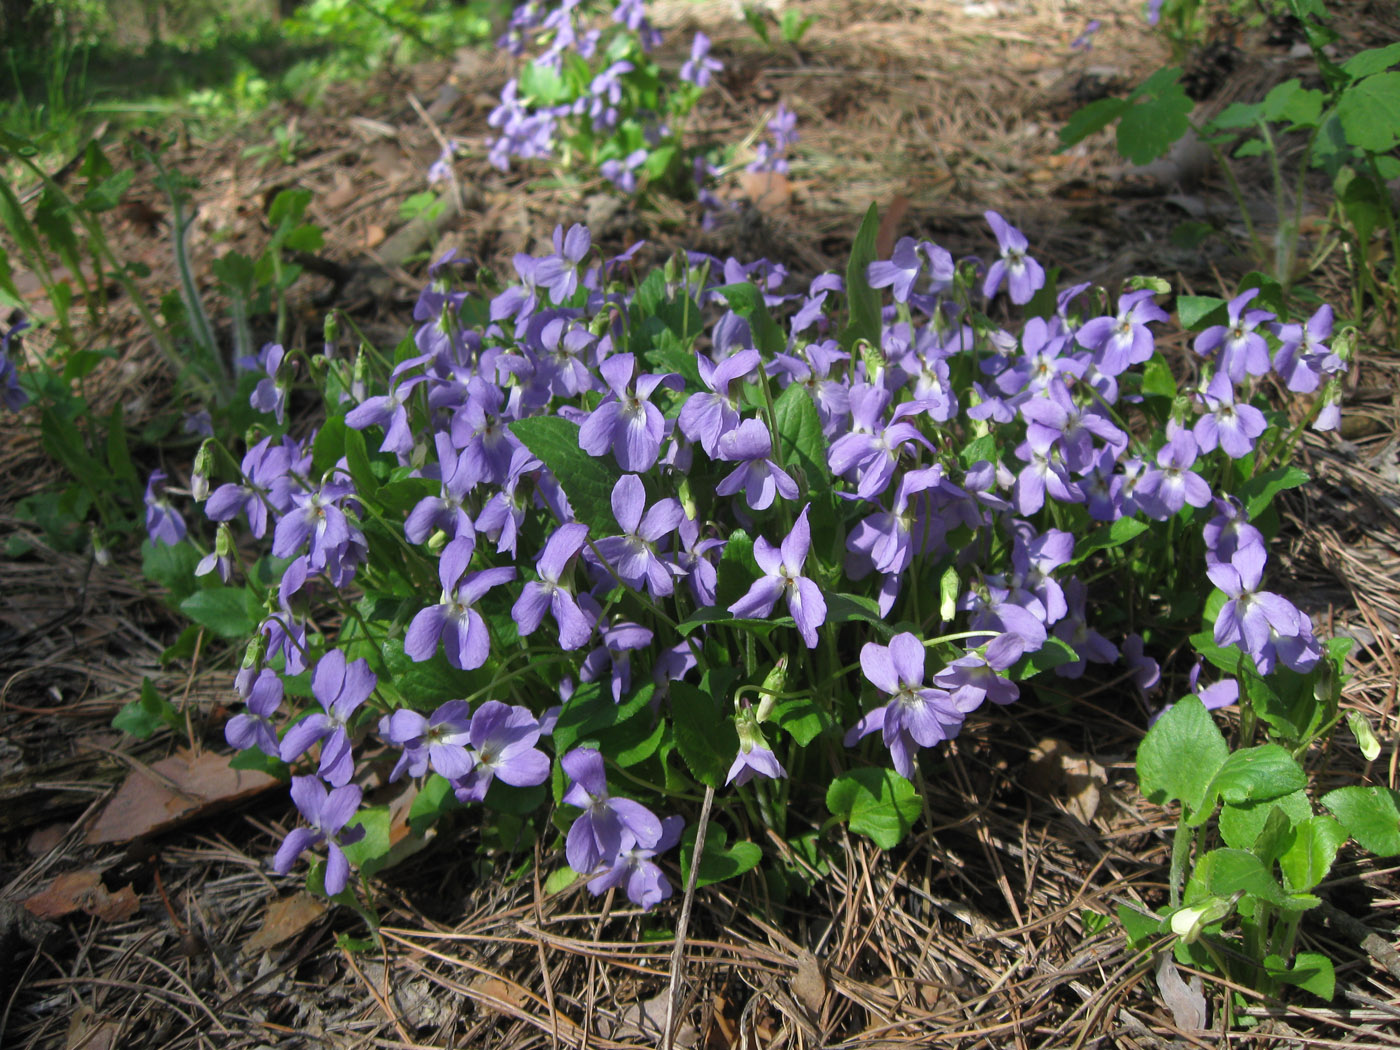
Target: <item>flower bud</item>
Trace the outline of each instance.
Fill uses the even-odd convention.
[[[1374,761],[1380,754],[1381,746],[1367,719],[1359,711],[1349,711],[1347,715],[1347,723],[1356,740],[1363,757],[1368,761]]]
[[[338,342],[340,334],[338,320],[333,310],[325,316],[323,327],[323,337],[327,347],[327,356],[331,356],[332,352],[331,348]]]
[[[206,439],[201,445],[194,459],[191,481],[191,495],[196,502],[203,502],[208,499],[210,492],[209,476],[213,469],[214,459],[212,444],[212,439]]]
[[[260,631],[249,641],[240,666],[245,669],[260,669],[265,662],[267,646],[267,635]]]
[[[1170,929],[1186,944],[1194,943],[1207,926],[1220,921],[1230,914],[1234,906],[1233,901],[1221,898],[1211,898],[1204,902],[1181,908],[1170,917]]]
[[[762,694],[755,718],[758,723],[769,721],[779,694],[784,692],[787,680],[788,658],[784,653],[766,676],[762,684]]]

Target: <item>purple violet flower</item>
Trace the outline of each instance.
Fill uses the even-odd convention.
[[[489,655],[490,635],[483,616],[472,606],[492,588],[515,578],[514,567],[493,568],[466,574],[475,547],[474,538],[460,535],[445,547],[439,560],[439,577],[443,587],[443,602],[425,608],[415,615],[404,637],[404,653],[415,661],[425,661],[433,656],[441,639],[449,664],[459,669],[473,670],[483,665]]]
[[[717,458],[720,438],[737,427],[740,421],[738,394],[730,394],[730,384],[739,379],[746,379],[761,362],[760,353],[754,349],[744,349],[715,365],[705,354],[695,355],[701,379],[710,392],[692,393],[682,408],[677,421],[682,433],[691,440],[698,442],[710,458]]]
[[[172,546],[182,541],[186,535],[187,527],[183,517],[170,503],[164,492],[164,483],[167,477],[164,471],[155,468],[149,476],[144,498],[146,513],[146,528],[152,542]]]
[[[1197,508],[1206,506],[1211,502],[1212,494],[1209,484],[1191,469],[1197,459],[1197,442],[1191,431],[1177,427],[1156,455],[1156,467],[1145,470],[1138,484],[1138,499],[1142,507],[1154,518],[1165,520],[1175,515],[1187,504]]]
[[[225,725],[225,737],[229,745],[240,751],[255,747],[270,757],[279,757],[279,746],[277,733],[271,719],[281,705],[284,693],[282,681],[271,669],[263,668],[256,677],[240,674],[235,681],[241,698],[246,704],[246,711],[235,716]]]
[[[1233,387],[1224,371],[1216,373],[1201,397],[1207,411],[1195,422],[1193,433],[1201,452],[1210,452],[1219,446],[1233,459],[1239,459],[1253,451],[1255,441],[1267,428],[1267,422],[1262,412],[1250,404],[1235,401]]]
[[[797,500],[799,493],[797,485],[788,474],[771,459],[772,443],[767,426],[758,419],[749,419],[740,423],[735,429],[724,434],[719,443],[719,458],[741,464],[715,486],[715,494],[725,496],[733,495],[743,488],[748,506],[754,510],[764,510],[772,505],[777,494],[788,500]]]
[[[629,835],[637,848],[654,849],[661,842],[663,825],[650,810],[633,800],[608,794],[603,756],[596,749],[576,748],[562,756],[560,764],[572,783],[561,801],[584,811],[572,824],[566,838],[566,858],[571,868],[580,874],[594,874],[600,867],[613,865],[624,847],[624,835]]]
[[[639,476],[625,473],[616,483],[611,494],[612,510],[623,534],[598,540],[595,549],[622,581],[635,590],[642,590],[643,584],[654,599],[673,593],[675,576],[682,575],[682,571],[673,561],[664,558],[657,552],[657,544],[676,531],[685,516],[680,503],[672,498],[661,499],[649,508],[645,507],[646,492]]]
[[[682,80],[692,83],[701,88],[708,86],[712,79],[712,75],[723,69],[723,63],[709,56],[711,42],[706,34],[697,31],[693,39],[689,58],[681,67],[679,74]]]
[[[639,845],[634,834],[624,829],[621,847],[608,870],[592,878],[588,883],[589,891],[597,896],[625,882],[628,899],[646,911],[671,896],[671,887],[664,874],[651,858],[678,845],[685,823],[683,817],[672,815],[660,821],[661,835],[654,845],[645,848]]]
[[[765,618],[771,613],[779,597],[786,596],[788,608],[808,648],[815,648],[817,644],[817,629],[825,622],[827,611],[826,603],[816,583],[801,574],[810,548],[809,505],[804,507],[788,536],[782,540],[780,547],[774,547],[762,535],[754,540],[754,556],[765,575],[753,583],[745,596],[729,606],[729,612],[740,618]]]
[[[362,797],[362,789],[357,785],[341,785],[328,792],[317,777],[305,776],[291,778],[290,794],[300,813],[311,826],[294,828],[282,843],[272,862],[272,869],[279,874],[288,874],[301,853],[323,841],[328,842],[328,853],[324,882],[326,892],[333,897],[346,888],[349,872],[349,862],[340,847],[359,841],[365,833],[362,827],[347,832],[343,830],[356,813]]]
[[[868,641],[862,648],[860,661],[864,677],[891,698],[887,704],[866,714],[845,736],[845,746],[853,746],[859,739],[878,730],[890,752],[896,771],[906,779],[913,780],[914,760],[918,748],[933,746],[956,735],[963,721],[963,714],[954,705],[947,690],[924,687],[925,653],[923,643],[911,632],[894,635],[887,647]]]
[[[495,777],[514,787],[530,787],[543,783],[549,778],[551,766],[548,756],[534,746],[542,733],[541,724],[526,707],[507,705],[499,701],[489,700],[482,704],[471,718],[469,741],[472,748],[469,771],[453,779],[456,797],[461,802],[482,801]]]
[[[1027,253],[1028,241],[1018,229],[1009,225],[997,212],[988,210],[984,215],[998,242],[1000,257],[989,267],[983,286],[983,294],[989,299],[996,295],[1003,283],[1007,284],[1009,297],[1015,305],[1027,304],[1045,283],[1045,273],[1040,264]]]
[[[550,612],[558,626],[561,650],[573,650],[585,645],[593,633],[594,621],[583,612],[570,589],[562,580],[585,543],[589,526],[575,521],[561,526],[549,537],[536,563],[538,580],[526,582],[512,609],[512,616],[521,637],[528,636],[539,627],[546,612]]]
[[[1266,310],[1245,310],[1246,306],[1260,293],[1259,287],[1248,290],[1229,302],[1227,309],[1229,321],[1227,325],[1207,328],[1196,337],[1192,347],[1198,355],[1208,358],[1214,356],[1220,371],[1236,384],[1243,382],[1246,376],[1261,376],[1269,370],[1270,362],[1267,345],[1263,337],[1255,329],[1262,323],[1273,320],[1276,315]]]
[[[348,724],[357,708],[367,700],[377,685],[377,678],[363,657],[348,664],[343,650],[331,649],[317,664],[312,676],[312,693],[322,707],[322,712],[310,714],[290,728],[281,742],[279,753],[283,762],[292,763],[319,741],[323,741],[318,772],[321,778],[337,788],[350,782],[354,768]]]
[[[1169,315],[1153,301],[1153,292],[1149,289],[1142,289],[1120,296],[1116,318],[1101,317],[1090,320],[1079,328],[1074,337],[1080,344],[1094,352],[1093,363],[1105,375],[1118,376],[1130,366],[1143,363],[1150,359],[1154,351],[1154,337],[1146,325],[1151,322],[1161,322],[1169,320]]]
[[[683,385],[680,377],[673,374],[641,374],[633,381],[635,358],[631,353],[621,353],[608,358],[598,367],[611,392],[579,428],[579,447],[594,457],[602,456],[611,448],[620,469],[630,472],[645,472],[656,462],[665,433],[665,421],[659,408],[648,400],[660,385],[679,390]]]
[[[423,777],[430,765],[435,772],[449,780],[466,775],[473,768],[465,747],[469,739],[470,707],[465,700],[452,700],[440,705],[429,717],[410,709],[400,709],[380,719],[379,734],[389,742],[402,748],[403,752],[390,775],[390,781],[397,781],[405,772],[412,778]]]

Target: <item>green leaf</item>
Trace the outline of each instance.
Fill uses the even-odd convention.
[[[729,768],[738,752],[739,742],[731,720],[715,698],[690,683],[675,681],[670,686],[671,709],[677,747],[691,773],[698,781],[711,787],[718,787],[723,784]]]
[[[1300,81],[1293,79],[1279,84],[1268,93],[1263,104],[1266,117],[1272,121],[1285,121],[1296,127],[1314,127],[1320,117],[1323,103],[1323,96],[1320,91],[1303,88]]]
[[[1209,124],[1209,130],[1222,129],[1235,129],[1245,127],[1252,127],[1263,117],[1264,109],[1262,105],[1257,103],[1233,102],[1220,112]]]
[[[1060,151],[1065,150],[1106,127],[1122,116],[1129,104],[1126,100],[1114,98],[1102,98],[1089,103],[1076,111],[1059,131]]]
[[[846,270],[846,290],[849,316],[847,324],[840,334],[840,344],[843,350],[852,352],[856,342],[863,339],[875,346],[880,346],[882,325],[880,293],[870,286],[867,275],[868,267],[877,259],[876,244],[879,226],[877,205],[871,204],[863,220],[853,244]]]
[[[1354,147],[1373,153],[1387,153],[1400,144],[1400,72],[1385,72],[1366,77],[1345,90],[1337,104],[1337,114],[1348,142]]]
[[[615,703],[609,693],[604,693],[598,682],[581,685],[562,707],[553,737],[559,753],[570,749],[578,742],[626,723],[649,704],[654,693],[654,687],[649,681],[621,704]]]
[[[780,701],[773,706],[772,719],[800,745],[804,747],[823,732],[829,721],[822,710],[811,697],[798,697]]]
[[[1049,636],[1039,649],[1023,656],[1009,671],[1009,677],[1014,681],[1024,681],[1052,668],[1076,661],[1079,657],[1072,647],[1057,637]]]
[[[837,818],[848,822],[851,830],[868,836],[883,849],[891,849],[905,837],[922,811],[922,803],[912,784],[890,769],[860,768],[838,776],[829,787],[826,798],[828,810]]]
[[[1271,978],[1281,983],[1300,987],[1329,1002],[1334,998],[1336,979],[1332,961],[1323,954],[1312,952],[1298,952],[1291,968],[1279,955],[1271,954],[1264,959],[1265,970]]]
[[[216,636],[228,639],[243,639],[251,635],[257,627],[261,609],[254,594],[244,588],[214,587],[196,592],[179,603],[179,608],[194,622],[206,628]]]
[[[1082,562],[1091,555],[1101,550],[1118,548],[1150,529],[1148,523],[1137,518],[1123,517],[1108,525],[1097,528],[1081,542],[1075,545],[1074,554],[1068,565],[1073,566]]]
[[[1344,827],[1333,818],[1323,815],[1295,823],[1291,837],[1278,859],[1285,887],[1291,892],[1308,892],[1321,883],[1330,871],[1339,850],[1349,837]]]
[[[696,880],[697,888],[737,877],[756,867],[762,859],[761,847],[751,842],[743,841],[728,846],[728,832],[721,826],[712,822],[707,828],[704,847]],[[683,883],[688,881],[691,860],[694,852],[695,828],[689,828],[684,836],[681,855]]]
[[[321,476],[332,470],[345,454],[345,436],[347,429],[343,417],[333,416],[326,420],[314,439],[312,449],[314,470],[316,475]]]
[[[561,418],[541,416],[518,420],[510,424],[510,430],[550,471],[563,489],[578,520],[588,525],[593,539],[616,535],[618,527],[612,513],[611,500],[612,491],[621,474],[611,454],[595,459],[578,446],[579,425]]]
[[[1177,395],[1178,390],[1175,378],[1172,373],[1170,367],[1160,353],[1155,353],[1142,370],[1142,390],[1144,394],[1174,399]]]
[[[1172,800],[1180,801],[1188,815],[1198,814],[1209,798],[1208,791],[1215,776],[1229,757],[1229,746],[1207,710],[1198,698],[1189,696],[1174,704],[1149,730],[1137,752],[1137,767],[1141,789],[1149,801],[1160,805]]]
[[[1159,916],[1144,913],[1125,903],[1118,903],[1115,909],[1120,923],[1123,927],[1130,946],[1136,951],[1162,932],[1162,921]]]
[[[1289,821],[1296,824],[1312,818],[1312,807],[1305,791],[1300,790],[1274,799],[1226,804],[1222,808],[1219,818],[1219,829],[1225,844],[1233,848],[1254,849],[1274,808],[1281,809]]]
[[[385,857],[391,848],[390,830],[391,818],[388,805],[360,809],[349,822],[347,828],[364,828],[366,834],[358,841],[341,848],[352,865],[364,869],[368,862]]]
[[[199,582],[193,573],[201,558],[199,552],[187,541],[172,546],[147,540],[142,541],[142,571],[146,578],[169,591],[176,604],[194,593],[199,588]]]
[[[1306,774],[1288,751],[1278,744],[1264,744],[1232,752],[1218,771],[1207,790],[1206,801],[1210,805],[1218,795],[1225,803],[1238,804],[1275,799],[1303,788],[1307,782]],[[1191,824],[1201,823],[1199,819],[1193,818]]]
[[[1210,851],[1200,858],[1184,892],[1184,903],[1191,904],[1213,897],[1229,899],[1238,892],[1272,904],[1283,905],[1286,896],[1282,888],[1262,861],[1253,853],[1243,850],[1223,848]]]
[[[460,806],[457,801],[450,781],[436,773],[431,773],[426,779],[411,804],[408,815],[408,822],[412,832],[421,837],[446,812]]]
[[[1400,62],[1400,43],[1393,43],[1384,47],[1368,49],[1357,54],[1342,64],[1342,69],[1354,79],[1360,79],[1386,70]]]
[[[1310,476],[1299,467],[1287,467],[1274,470],[1250,479],[1239,487],[1236,494],[1245,505],[1249,519],[1256,519],[1265,512],[1278,492],[1303,486],[1310,480]]]
[[[1176,304],[1179,321],[1182,327],[1189,330],[1196,330],[1207,325],[1225,322],[1228,318],[1227,301],[1215,297],[1203,296],[1183,295],[1177,297]]]
[[[792,383],[775,399],[774,408],[779,448],[778,453],[778,465],[795,467],[800,470],[809,487],[816,487],[830,475],[826,467],[827,448],[818,411],[806,387],[799,383]]]
[[[466,697],[487,684],[486,671],[468,672],[452,667],[439,647],[427,661],[415,661],[404,652],[402,638],[385,640],[380,647],[380,654],[387,674],[381,677],[381,686],[395,691],[403,704],[418,711],[432,711],[448,700]]]
[[[365,438],[361,430],[347,429],[344,436],[346,460],[357,494],[366,497],[374,497],[380,484],[373,472]]]
[[[1146,164],[1164,155],[1189,130],[1189,117],[1194,105],[1179,82],[1180,69],[1164,69],[1156,72],[1129,96],[1129,104],[1120,117],[1117,135],[1117,147],[1120,155],[1136,164]]]
[[[874,626],[879,633],[887,638],[893,636],[894,629],[880,613],[878,603],[873,599],[860,595],[831,592],[826,594],[827,610],[826,624],[838,625],[850,622],[862,622]]]
[[[173,704],[159,693],[149,677],[143,677],[139,698],[123,706],[112,720],[112,727],[140,739],[146,739],[162,729],[169,728],[178,731],[184,728],[183,718]]]
[[[1323,796],[1321,802],[1337,819],[1348,833],[1363,848],[1378,857],[1400,856],[1400,792],[1383,786],[1355,787],[1338,788]]]

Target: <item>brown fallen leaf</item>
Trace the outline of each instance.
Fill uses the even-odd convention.
[[[1189,984],[1180,975],[1169,952],[1163,952],[1160,956],[1156,972],[1158,986],[1178,1028],[1188,1032],[1197,1032],[1205,1029],[1208,1016],[1208,1007],[1203,992],[1203,982],[1201,977],[1193,976]]]
[[[326,910],[326,904],[318,898],[306,892],[300,892],[291,896],[274,900],[268,905],[262,925],[248,940],[244,946],[245,953],[253,955],[288,941],[318,920]]]
[[[149,767],[135,770],[126,779],[88,831],[85,840],[89,845],[123,842],[166,830],[252,797],[279,785],[277,778],[258,771],[230,769],[230,756],[207,750],[196,757],[182,751]]]
[[[376,248],[386,240],[388,235],[384,227],[377,224],[370,224],[365,231],[363,240],[365,249],[370,250]]]
[[[814,954],[808,950],[802,948],[797,955],[797,973],[790,981],[790,990],[795,999],[810,1012],[813,1018],[820,1018],[827,991],[826,981],[821,971],[820,965]]]
[[[32,856],[44,856],[57,847],[67,833],[68,828],[60,824],[52,824],[35,830],[31,835],[26,844],[27,852]]]
[[[774,212],[786,207],[792,195],[792,186],[784,173],[769,171],[739,173],[738,182],[741,195],[749,200],[760,212]]]
[[[89,1006],[79,1006],[70,1018],[65,1040],[65,1050],[113,1050],[118,1044],[121,1028],[117,1022],[109,1020],[99,1020],[95,1012]]]
[[[634,1002],[620,1008],[611,1038],[615,1040],[640,1039],[661,1045],[666,1021],[668,992],[664,991],[650,999]],[[697,1046],[699,1041],[699,1031],[689,1022],[678,1019],[672,1045],[688,1050]]]
[[[112,922],[125,920],[136,914],[139,909],[139,902],[130,883],[113,893],[107,890],[98,871],[90,869],[60,875],[46,889],[27,898],[24,903],[29,912],[40,918],[55,919],[81,910],[103,921]]]
[[[1086,825],[1091,823],[1098,810],[1103,794],[1109,787],[1105,768],[1089,758],[1074,751],[1061,741],[1045,738],[1032,749],[1022,780],[1027,788],[1047,796],[1062,798],[1068,813]]]

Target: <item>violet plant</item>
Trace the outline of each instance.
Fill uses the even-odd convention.
[[[1333,426],[1352,335],[1288,318],[1280,287],[1258,274],[1234,300],[1179,296],[1177,319],[1196,335],[1192,377],[1179,384],[1157,346],[1164,283],[1139,278],[1116,298],[1082,285],[1057,295],[1020,231],[988,213],[1000,257],[989,269],[908,237],[878,261],[872,208],[846,271],[791,289],[776,263],[678,256],[630,287],[594,255],[585,230],[557,231],[552,255],[516,257],[519,283],[492,293],[458,291],[452,265],[438,265],[416,313],[420,328],[386,360],[316,357],[326,421],[305,432],[269,405],[244,457],[211,438],[201,459],[207,518],[244,539],[227,544],[234,582],[187,575],[202,550],[169,547],[172,507],[157,524],[147,563],[182,589],[181,609],[224,638],[250,637],[238,692],[248,708],[227,726],[238,764],[323,780],[341,794],[295,794],[310,829],[278,852],[278,870],[323,839],[332,853],[312,867],[311,885],[356,901],[340,859],[369,876],[387,861],[390,843],[466,807],[498,846],[534,841],[566,862],[546,882],[620,891],[644,909],[669,897],[675,848],[688,872],[696,840],[689,800],[714,791],[713,828],[696,873],[699,884],[739,876],[761,862],[770,830],[822,865],[820,831],[839,821],[892,849],[917,823],[939,751],[985,703],[1011,705],[1039,674],[1072,679],[1122,663],[1143,699],[1157,682],[1187,677],[1155,662],[1185,642],[1225,677],[1195,693],[1241,702],[1240,751],[1291,762],[1335,726],[1343,646],[1318,640],[1306,615],[1267,583],[1274,496],[1307,480],[1289,461],[1302,426]],[[1178,895],[1207,807],[1192,795],[1165,931],[1181,908],[1227,891],[1228,876]],[[1142,760],[1144,790],[1165,800],[1148,745],[1201,705],[1194,695],[1156,721]],[[1173,753],[1173,766],[1210,767],[1224,737]],[[1278,799],[1245,762],[1246,788],[1218,788],[1225,798]],[[1308,398],[1287,410],[1271,403],[1268,370]],[[811,872],[771,859],[778,885],[798,889]],[[803,809],[808,782],[824,784],[825,813]],[[354,815],[343,814],[349,784],[366,792]],[[1288,971],[1292,942],[1282,933],[1274,951]]]

